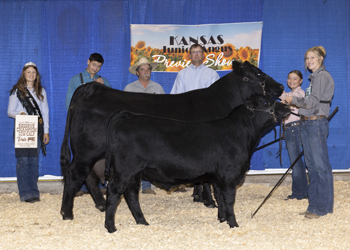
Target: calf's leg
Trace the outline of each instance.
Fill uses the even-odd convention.
[[[139,201],[139,194],[141,179],[140,177],[136,177],[131,181],[124,193],[124,197],[131,212],[137,224],[149,225],[144,216],[141,209]]]
[[[115,226],[115,216],[116,210],[121,198],[122,192],[121,194],[120,189],[116,188],[114,184],[114,179],[113,179],[108,183],[107,190],[107,200],[106,204],[105,223],[105,227],[108,231],[110,233],[117,231],[116,227]]]
[[[211,188],[210,183],[203,182],[203,191],[202,198],[205,206],[207,206],[209,208],[215,208],[216,206],[215,202],[212,197],[211,192]]]
[[[226,210],[224,201],[222,192],[220,186],[215,183],[213,183],[214,195],[218,205],[218,219],[221,223],[225,221],[226,221]]]
[[[106,208],[106,202],[100,190],[99,185],[100,180],[96,174],[95,174],[92,170],[86,180],[86,184],[89,191],[94,201],[95,205],[95,207],[101,211],[102,212],[104,212]]]
[[[199,183],[197,183],[194,185],[193,194],[192,196],[195,198],[193,198],[193,202],[201,202],[203,201],[202,196],[202,185]]]
[[[73,211],[74,199],[75,193],[79,191],[85,180],[87,175],[87,171],[78,171],[79,167],[73,161],[65,174],[64,179],[64,186],[61,210],[60,212],[64,220],[72,220],[73,218]],[[84,167],[81,168],[84,169]]]
[[[238,227],[238,224],[236,220],[234,212],[234,208],[233,208],[235,200],[236,192],[236,186],[232,187],[226,187],[223,192],[223,196],[226,210],[226,216],[227,222],[231,228],[236,227]]]

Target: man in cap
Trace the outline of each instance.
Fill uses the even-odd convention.
[[[164,91],[161,85],[155,82],[150,80],[151,75],[151,71],[157,67],[158,63],[156,62],[150,63],[146,57],[142,57],[137,63],[129,67],[129,71],[133,74],[138,76],[138,80],[135,81],[129,84],[125,87],[124,91],[135,92],[147,93],[154,94],[164,94]]]
[[[129,72],[133,74],[138,76],[138,80],[135,81],[127,85],[124,89],[124,91],[135,92],[154,94],[164,94],[164,91],[161,85],[151,80],[150,79],[152,70],[156,68],[158,64],[157,62],[150,63],[146,57],[142,57],[137,63],[129,67]],[[151,189],[151,183],[147,181],[142,180],[141,186],[142,188],[142,193],[147,194],[156,194],[156,192]]]

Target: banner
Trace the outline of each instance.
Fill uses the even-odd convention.
[[[15,122],[15,148],[37,148],[38,130],[38,116],[36,115],[16,115]]]
[[[241,62],[248,61],[252,64],[258,67],[259,65],[261,41],[262,29],[262,22],[250,22],[248,23],[214,24],[202,25],[131,25],[131,60],[130,65],[134,64],[142,57],[146,57],[151,62],[159,62],[158,67],[153,71],[170,72],[177,72],[187,67],[191,62],[189,50],[191,45],[197,43],[201,45],[205,51],[205,65],[215,70],[232,70],[232,61],[237,61]]]

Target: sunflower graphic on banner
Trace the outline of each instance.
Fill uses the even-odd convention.
[[[203,47],[205,56],[203,64],[215,70],[232,70],[232,61],[237,61],[241,62],[248,61],[257,67],[259,66],[262,28],[262,22],[250,22],[248,23],[214,24],[198,25],[131,25],[131,44],[130,65],[135,64],[142,57],[146,57],[151,62],[159,62],[158,67],[153,71],[164,72],[177,72],[185,68],[191,63],[189,50],[192,44],[198,43]]]

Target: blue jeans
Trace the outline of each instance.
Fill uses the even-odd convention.
[[[142,188],[142,190],[149,189],[151,188],[151,183],[147,181],[142,180],[141,184]]]
[[[308,190],[308,183],[305,165],[304,164],[302,158],[300,158],[293,167],[292,172],[292,191],[291,198],[301,199],[307,196]],[[301,137],[300,130],[300,125],[295,126],[291,126],[287,128],[284,132],[285,141],[289,156],[290,162],[292,164],[302,151]]]
[[[309,205],[306,211],[322,216],[333,212],[334,198],[334,191],[332,169],[329,161],[327,143],[327,139],[329,131],[328,121],[327,118],[322,118],[317,120],[307,120],[301,123],[301,135],[304,152],[304,159],[308,168],[309,180],[308,196],[309,200]]]
[[[21,202],[30,198],[37,197],[39,198],[40,196],[37,183],[39,176],[39,157],[17,157],[16,173],[17,177],[17,183]],[[38,147],[38,156],[40,152],[40,147]]]

